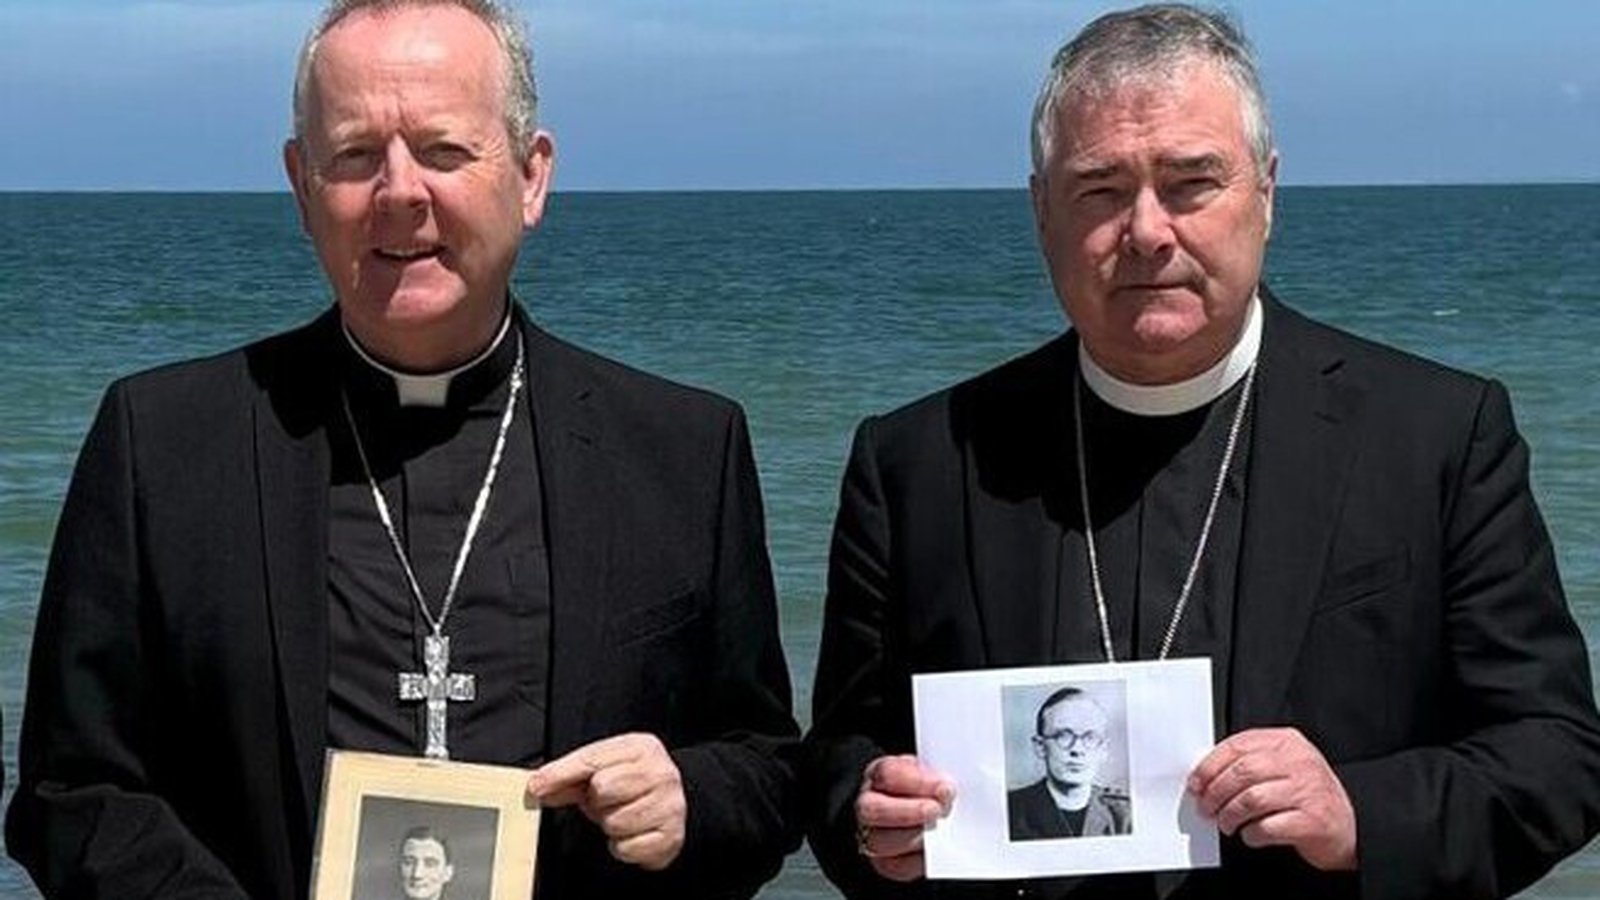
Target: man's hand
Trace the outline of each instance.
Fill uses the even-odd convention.
[[[1320,751],[1295,728],[1274,728],[1243,731],[1222,741],[1199,763],[1188,779],[1188,790],[1197,797],[1199,809],[1226,834],[1238,833],[1249,847],[1284,845],[1293,847],[1310,865],[1322,870],[1354,870],[1357,862],[1356,818],[1347,794]]]
[[[939,774],[923,766],[914,755],[880,756],[866,766],[855,806],[858,848],[880,875],[896,881],[910,881],[924,876],[924,865],[922,839],[924,827],[949,813],[955,797],[955,787]]]
[[[610,853],[616,858],[648,870],[660,870],[674,862],[684,845],[687,808],[680,772],[659,739],[648,733],[630,733],[593,742],[532,771],[526,788],[529,797],[546,807],[575,805],[608,836]]]

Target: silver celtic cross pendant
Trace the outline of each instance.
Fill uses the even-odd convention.
[[[398,673],[399,699],[403,701],[426,701],[426,744],[424,755],[429,758],[448,759],[446,736],[447,706],[449,702],[466,702],[475,699],[475,679],[473,675],[449,672],[449,638],[439,634],[432,634],[425,637],[424,652],[425,673]]]

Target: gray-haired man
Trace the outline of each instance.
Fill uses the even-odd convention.
[[[7,845],[50,896],[297,898],[307,891],[326,749],[349,748],[529,767],[528,800],[542,805],[539,896],[751,896],[799,840],[790,816],[792,718],[754,465],[742,413],[731,401],[647,376],[559,341],[530,322],[508,289],[523,233],[542,219],[553,166],[553,141],[535,126],[533,83],[521,30],[490,0],[336,0],[304,46],[295,95],[295,136],[283,149],[290,185],[336,304],[312,324],[226,354],[134,376],[111,387],[79,459],[42,597]]]
[[[1169,4],[1110,14],[1093,22],[1058,53],[1035,108],[1031,189],[1039,242],[1072,332],[1021,358],[859,427],[841,494],[809,742],[819,789],[811,838],[825,870],[851,897],[1086,896],[1484,898],[1515,893],[1600,827],[1600,735],[1583,641],[1567,610],[1503,386],[1354,338],[1301,317],[1273,297],[1259,279],[1272,217],[1277,160],[1254,64],[1241,33],[1221,15]],[[937,884],[922,883],[921,830],[960,800],[958,789],[912,756],[909,679],[916,671],[1209,656],[1223,739],[1192,773],[1188,789],[1226,836],[1221,870],[1057,882]]]

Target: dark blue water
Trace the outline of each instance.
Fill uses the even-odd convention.
[[[555,332],[654,371],[732,394],[749,410],[765,492],[787,644],[802,719],[807,719],[829,530],[849,432],[862,415],[890,408],[1025,350],[1061,330],[1062,321],[1037,256],[1026,194],[1020,191],[558,195],[542,230],[528,240],[515,284],[536,317]],[[307,319],[327,305],[325,288],[286,195],[44,195],[0,194],[0,305],[8,327],[0,331],[0,704],[5,714],[4,757],[12,775],[25,660],[45,557],[70,465],[98,397],[110,378],[164,361],[219,350]],[[1520,425],[1534,448],[1534,483],[1557,545],[1570,601],[1593,643],[1600,633],[1600,495],[1591,487],[1600,457],[1600,186],[1282,189],[1267,270],[1278,293],[1301,309],[1367,335],[1503,379],[1512,390]],[[1600,897],[1600,851],[1590,849],[1529,893],[1539,897]],[[834,896],[802,855],[764,895],[771,899]],[[35,896],[23,873],[0,862],[0,900]]]

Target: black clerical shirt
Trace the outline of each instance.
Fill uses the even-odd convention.
[[[1194,410],[1170,416],[1142,416],[1118,410],[1083,386],[1084,433],[1092,523],[1113,646],[1119,661],[1156,660],[1198,540],[1243,386],[1243,380],[1215,400]],[[1225,707],[1237,569],[1242,537],[1244,484],[1249,462],[1250,418],[1248,408],[1204,555],[1169,657],[1211,657],[1218,722]],[[1071,495],[1059,569],[1053,657],[1057,662],[1103,662],[1104,658],[1077,492],[1076,461],[1069,457]],[[1133,873],[1082,879],[1052,879],[1036,883],[1037,896],[1078,900],[1152,900],[1177,887],[1173,900],[1179,900],[1196,873]]]
[[[1194,410],[1170,416],[1142,416],[1119,410],[1083,388],[1084,430],[1092,523],[1112,639],[1118,661],[1157,658],[1198,540],[1243,386],[1241,381],[1214,401]],[[1235,580],[1241,536],[1244,486],[1249,457],[1250,418],[1246,416],[1198,574],[1170,652],[1171,657],[1211,656],[1217,685],[1223,684],[1230,645]],[[1061,562],[1054,647],[1055,659],[1065,662],[1104,661],[1079,502],[1071,502]],[[1071,481],[1076,495],[1076,472]]]
[[[530,766],[544,759],[550,636],[550,588],[540,485],[528,389],[521,392],[493,492],[443,630],[451,640],[451,670],[476,676],[476,699],[448,704],[447,742],[452,759]],[[329,740],[331,746],[420,756],[426,740],[424,703],[398,699],[397,674],[423,671],[421,649],[429,628],[412,595],[380,519],[347,427],[332,427],[329,554]],[[436,617],[499,429],[516,354],[517,330],[514,326],[487,359],[453,378],[444,408],[400,406],[393,381],[346,347],[345,381],[361,438],[430,609]]]

